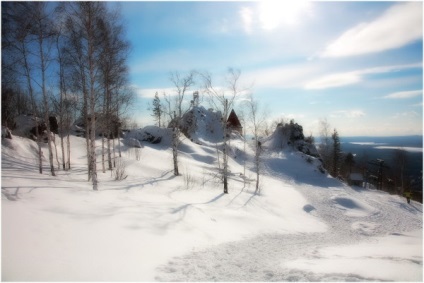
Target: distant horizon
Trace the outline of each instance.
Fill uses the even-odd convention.
[[[401,137],[424,137],[423,135],[418,135],[419,134],[415,135],[397,135],[381,136],[365,136],[361,135],[355,136],[341,136],[341,138],[363,138],[361,137],[368,138],[387,138],[394,137],[392,138]]]

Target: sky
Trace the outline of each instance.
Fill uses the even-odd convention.
[[[336,128],[340,136],[376,136],[423,135],[423,75],[422,71],[423,53],[423,2],[313,2],[291,1],[266,1],[262,2],[123,2],[109,4],[120,6],[122,16],[127,28],[127,36],[132,46],[129,62],[131,84],[135,90],[137,98],[133,108],[133,117],[142,126],[155,123],[148,109],[156,92],[172,94],[174,89],[169,77],[170,72],[178,72],[184,75],[193,70],[210,73],[217,86],[223,86],[223,78],[230,67],[241,71],[241,86],[249,87],[249,91],[258,102],[268,121],[279,119],[292,119],[303,126],[305,135],[319,135],[319,121],[326,119],[332,129]],[[197,79],[196,84],[188,93],[201,89],[201,80]]]

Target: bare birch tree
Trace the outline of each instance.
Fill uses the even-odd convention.
[[[180,122],[183,115],[188,111],[188,107],[183,108],[184,98],[188,90],[195,84],[194,78],[195,72],[191,70],[188,74],[182,75],[178,72],[170,72],[170,80],[173,84],[175,88],[176,93],[177,94],[173,97],[164,93],[164,99],[167,106],[164,112],[168,115],[171,122],[170,126],[172,129],[172,145],[173,159],[174,175],[177,176],[179,175],[178,161],[178,147],[180,143]]]
[[[101,128],[102,130],[102,161],[103,173],[105,170],[104,162],[105,152],[105,146],[104,142],[105,136],[107,141],[107,147],[108,169],[112,171],[111,150],[111,146],[110,141],[111,137],[115,138],[117,131],[119,134],[119,117],[120,115],[119,110],[127,104],[129,104],[128,97],[120,90],[126,87],[127,83],[127,67],[126,62],[129,49],[129,43],[123,38],[124,32],[124,27],[120,22],[120,15],[118,10],[107,13],[107,19],[99,19],[99,25],[100,37],[102,38],[100,47],[101,51],[100,65],[101,83],[103,94],[103,105],[102,110],[103,116]],[[122,96],[115,98],[112,96]]]
[[[35,11],[35,2],[20,2],[14,3],[10,2],[2,3],[2,24],[4,22],[8,28],[8,32],[4,32],[4,27],[2,27],[2,46],[7,47],[6,51],[10,51],[14,55],[13,60],[9,65],[18,76],[23,78],[25,86],[29,95],[32,112],[35,124],[35,137],[38,149],[37,153],[38,159],[38,165],[39,173],[42,174],[43,170],[43,153],[41,147],[42,142],[39,131],[38,110],[34,87],[34,71],[35,67],[32,58],[33,54],[30,52],[36,44],[36,40],[33,35],[35,18],[34,9]],[[7,45],[3,45],[5,41]]]
[[[52,143],[52,135],[50,126],[48,97],[46,87],[46,73],[48,66],[50,60],[51,62],[51,51],[53,35],[54,35],[53,24],[51,17],[47,12],[46,2],[34,2],[34,23],[33,30],[38,46],[38,52],[39,67],[41,75],[41,81],[40,83],[44,109],[44,118],[46,125],[49,161],[50,169],[52,176],[56,175],[54,167]]]
[[[74,98],[68,95],[69,84],[65,78],[67,77],[71,77],[71,73],[68,70],[70,65],[72,65],[69,56],[67,56],[65,45],[65,27],[64,29],[66,13],[65,14],[66,5],[62,2],[55,10],[55,20],[56,24],[55,39],[57,70],[57,81],[59,92],[58,97],[54,99],[54,105],[59,118],[59,129],[60,143],[62,155],[62,166],[63,170],[70,170],[71,157],[70,154],[70,129],[76,102]],[[65,136],[66,138],[66,151],[65,148]]]
[[[256,178],[255,193],[258,194],[260,193],[260,185],[261,165],[261,161],[262,145],[260,139],[260,135],[263,126],[265,122],[265,115],[260,113],[259,112],[259,106],[258,101],[256,101],[252,95],[250,99],[251,100],[247,101],[248,117],[249,125],[250,123],[251,133],[253,134],[255,154],[254,157],[254,169],[256,174]]]
[[[68,53],[72,54],[74,65],[78,80],[77,81],[79,90],[83,93],[83,116],[85,121],[87,149],[87,154],[89,178],[92,182],[93,190],[97,190],[98,186],[96,156],[96,112],[98,105],[97,101],[100,94],[99,77],[100,70],[101,46],[102,38],[100,37],[99,26],[101,19],[105,19],[106,13],[106,5],[102,2],[77,2],[73,3],[69,3],[67,25]]]
[[[227,121],[229,113],[229,109],[233,108],[236,97],[240,95],[249,88],[240,88],[240,79],[241,71],[229,68],[226,76],[225,77],[225,87],[219,87],[215,85],[212,80],[212,76],[208,73],[200,74],[203,79],[204,85],[204,91],[209,97],[210,102],[216,110],[221,111],[222,115],[221,122],[222,120],[223,140],[223,164],[222,177],[224,189],[224,193],[228,193],[228,177],[229,173],[228,168],[228,148],[227,146],[229,134],[227,125]]]
[[[173,84],[174,85],[176,90],[175,105],[177,117],[181,118],[184,113],[183,112],[183,106],[184,98],[186,94],[187,90],[189,90],[191,86],[193,86],[195,82],[194,79],[195,72],[194,71],[190,71],[187,75],[183,76],[178,72],[171,72],[170,75],[170,80]]]

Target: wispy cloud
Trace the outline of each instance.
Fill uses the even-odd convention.
[[[414,97],[423,95],[422,94],[422,90],[414,90],[410,91],[404,91],[392,93],[383,97],[383,98],[388,99],[405,99]]]
[[[407,111],[405,112],[401,112],[397,113],[391,117],[395,119],[406,118],[408,119],[420,117],[420,114],[418,112],[414,111]]]
[[[324,57],[338,57],[353,56],[362,54],[378,52],[401,47],[421,38],[423,33],[422,24],[422,2],[409,2],[394,5],[387,10],[379,17],[373,21],[368,23],[362,23],[348,30],[338,38],[327,46],[320,56]]]
[[[168,95],[176,95],[176,93],[175,88],[141,88],[134,86],[133,86],[138,97],[148,99],[152,99],[154,98],[156,93],[158,93],[158,94],[161,99],[164,93],[165,93]]]
[[[254,82],[255,87],[265,87],[282,88],[286,88],[301,87],[304,83],[306,78],[310,78],[314,76],[321,70],[321,66],[313,64],[293,64],[277,67],[273,67],[260,69],[253,71],[248,72],[244,74],[245,79],[248,81]]]
[[[362,81],[362,76],[360,72],[349,72],[345,73],[338,73],[325,76],[312,81],[306,83],[304,87],[306,89],[323,89],[337,87],[354,84],[359,82]]]
[[[344,117],[347,118],[359,118],[367,115],[366,114],[363,110],[355,109],[351,109],[353,110],[340,110],[332,112],[330,116],[334,118]]]
[[[308,81],[304,86],[305,89],[322,89],[345,86],[358,83],[363,81],[365,75],[372,74],[378,74],[391,72],[395,72],[407,69],[422,68],[422,63],[415,63],[413,64],[398,65],[388,66],[384,66],[359,70],[352,71],[348,72],[336,73],[324,76],[314,80]]]

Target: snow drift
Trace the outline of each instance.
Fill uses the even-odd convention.
[[[290,146],[278,148],[288,137],[277,131],[263,143],[265,150],[262,157],[261,194],[254,194],[253,150],[240,139],[231,140],[229,165],[231,173],[229,177],[229,194],[223,194],[219,174],[216,142],[223,138],[217,113],[200,107],[194,108],[187,132],[192,139],[182,139],[179,157],[181,176],[174,176],[172,168],[171,130],[150,126],[128,132],[122,142],[122,158],[128,177],[121,181],[115,181],[110,172],[98,173],[100,190],[95,193],[87,179],[85,139],[71,136],[72,171],[57,171],[57,177],[37,173],[36,143],[25,138],[2,139],[2,280],[7,281],[337,281],[401,280],[422,281],[422,205],[413,201],[409,206],[403,198],[379,191],[349,187],[318,170],[319,159]],[[141,160],[134,158],[133,147],[140,145]]]

